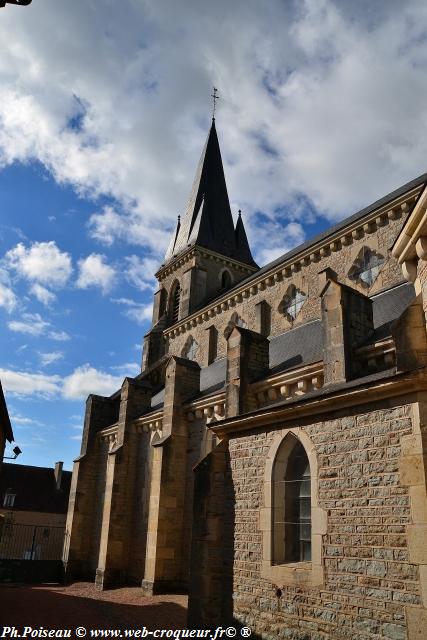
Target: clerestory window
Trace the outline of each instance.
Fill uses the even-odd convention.
[[[199,345],[195,339],[191,337],[184,348],[182,355],[183,357],[193,361],[196,360],[196,357],[199,350]]]
[[[363,285],[361,286],[369,287],[374,283],[378,276],[382,266],[386,260],[385,257],[378,253],[368,247],[362,247],[362,248],[348,274],[351,280],[358,281]]]
[[[307,296],[304,292],[297,288],[292,284],[288,289],[287,293],[283,299],[279,308],[288,318],[291,321],[295,320],[300,312],[306,300]]]

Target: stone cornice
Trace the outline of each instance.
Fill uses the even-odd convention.
[[[408,212],[420,193],[422,186],[420,185],[400,196],[340,229],[304,248],[287,258],[283,256],[283,262],[276,264],[262,274],[254,273],[251,279],[247,279],[202,308],[164,330],[163,334],[168,340],[194,327],[207,321],[263,290],[267,287],[272,286],[300,271],[302,267],[315,263],[332,252],[337,252],[344,246],[351,244],[355,240],[375,232],[379,228]]]
[[[321,414],[337,411],[341,409],[353,407],[413,393],[418,391],[427,390],[427,377],[426,370],[422,369],[411,373],[397,374],[393,377],[383,378],[367,383],[362,381],[358,386],[344,387],[327,395],[303,398],[297,403],[272,406],[233,418],[227,419],[220,423],[210,427],[215,434],[221,438],[237,432],[247,431],[279,422],[284,423],[297,419],[315,416],[317,420]]]
[[[201,256],[217,262],[220,262],[227,266],[231,266],[244,273],[249,274],[256,272],[258,268],[241,262],[235,259],[198,246],[193,246],[178,256],[170,262],[160,267],[155,276],[160,282],[168,275],[174,272],[185,264],[190,262],[194,258]]]

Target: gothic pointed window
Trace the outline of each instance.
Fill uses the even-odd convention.
[[[273,558],[274,564],[280,564],[296,562],[311,561],[311,480],[310,465],[305,449],[298,439],[290,434],[283,442],[277,453],[273,469]]]
[[[175,324],[179,318],[180,300],[181,290],[178,282],[176,282],[172,289],[170,300],[170,320],[171,324]]]
[[[303,306],[305,302],[307,297],[305,293],[293,285],[288,288],[287,292],[279,306],[279,310],[285,315],[286,315],[289,321],[291,322],[296,319]]]
[[[193,361],[196,360],[197,354],[199,350],[199,345],[196,340],[192,337],[190,336],[185,345],[182,353],[182,357],[186,358]]]
[[[350,270],[348,275],[351,280],[357,281],[366,288],[371,286],[375,281],[385,261],[385,257],[368,247],[364,247],[363,246]]]

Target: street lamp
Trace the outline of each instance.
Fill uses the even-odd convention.
[[[15,446],[13,450],[14,456],[3,456],[3,460],[6,459],[11,459],[13,460],[17,458],[22,452],[18,446]]]

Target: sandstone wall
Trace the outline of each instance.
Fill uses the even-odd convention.
[[[207,329],[214,324],[218,331],[218,358],[226,356],[226,340],[224,333],[233,315],[237,313],[246,327],[254,331],[259,331],[256,304],[264,300],[271,306],[271,336],[276,336],[291,328],[303,323],[320,317],[320,290],[321,284],[318,273],[329,266],[336,272],[340,281],[370,296],[380,291],[403,281],[401,269],[396,260],[388,254],[388,250],[401,229],[404,219],[402,217],[396,220],[388,220],[386,225],[378,228],[373,233],[364,232],[348,246],[342,246],[339,250],[321,258],[318,262],[312,262],[279,282],[274,283],[232,307],[169,340],[167,346],[168,353],[180,356],[190,335],[199,343],[199,350],[195,360],[202,366],[208,365],[208,348]],[[387,259],[376,280],[369,289],[349,277],[349,271],[363,247],[368,247]],[[291,284],[305,293],[307,298],[296,320],[291,322],[280,309],[280,304]],[[179,271],[172,278],[179,278]],[[218,268],[213,261],[212,269]]]
[[[234,512],[234,582],[233,587],[234,617],[265,637],[279,637],[293,640],[380,638],[399,640],[407,638],[407,606],[413,612],[421,611],[422,598],[418,563],[411,561],[407,530],[413,521],[407,477],[402,475],[402,445],[412,433],[413,411],[410,403],[399,406],[366,407],[363,413],[355,411],[350,415],[337,415],[331,419],[299,424],[313,443],[318,463],[318,488],[319,506],[327,512],[327,531],[322,540],[322,554],[324,570],[324,584],[316,587],[301,585],[274,584],[260,577],[263,554],[263,542],[260,512],[264,503],[264,472],[272,441],[282,425],[232,438],[229,445],[234,493],[233,501],[227,505],[227,513]],[[281,597],[276,596],[277,586],[281,588]]]
[[[94,502],[94,510],[92,516],[90,544],[90,568],[94,574],[98,566],[99,550],[104,504],[106,475],[109,443],[106,439],[100,440],[98,439],[95,444],[96,449],[95,466],[96,470],[95,491],[96,499]]]
[[[139,435],[137,442],[137,449],[136,454],[138,462],[136,466],[135,489],[134,495],[132,500],[134,509],[129,559],[129,566],[128,573],[131,579],[137,583],[141,583],[144,575],[145,564],[146,542],[148,519],[148,510],[150,479],[152,459],[152,448],[150,445],[150,433],[144,433]]]

